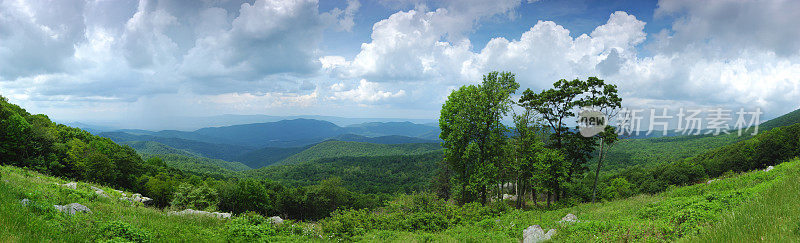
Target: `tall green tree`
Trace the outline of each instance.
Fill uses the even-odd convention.
[[[534,110],[539,113],[549,127],[551,132],[548,147],[561,151],[568,163],[565,164],[567,173],[566,182],[570,182],[574,176],[583,174],[588,169],[586,165],[593,153],[599,139],[614,140],[613,138],[605,138],[611,133],[604,133],[600,136],[586,137],[580,135],[577,129],[571,129],[567,122],[577,121],[575,111],[582,107],[593,107],[598,108],[602,111],[615,109],[621,107],[621,100],[618,96],[616,86],[607,84],[602,80],[595,77],[589,77],[586,81],[576,79],[569,81],[563,79],[554,83],[552,88],[537,93],[529,89],[525,91],[519,102],[524,108]],[[561,187],[556,185],[555,190],[556,201],[562,194]]]
[[[622,105],[622,100],[618,95],[618,90],[616,85],[610,84],[606,84],[605,81],[596,77],[589,77],[585,83],[586,87],[585,96],[579,100],[578,104],[582,107],[589,107],[599,111],[607,118],[606,122],[617,115]],[[592,202],[596,201],[597,184],[600,170],[601,170],[606,151],[618,141],[616,129],[610,125],[606,124],[604,131],[593,137],[598,140],[599,152],[597,157],[598,159],[592,190]]]
[[[505,141],[507,128],[500,121],[511,108],[513,101],[509,98],[519,87],[513,74],[506,72],[501,73],[493,72],[483,76],[483,82],[479,85],[463,86],[450,94],[441,111],[439,123],[441,131],[440,138],[445,141],[442,144],[445,149],[445,160],[452,171],[457,192],[460,196],[459,202],[463,203],[475,201],[480,196],[481,203],[487,203],[487,188],[498,181],[498,161],[503,157],[502,148]]]

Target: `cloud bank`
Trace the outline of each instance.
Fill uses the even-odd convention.
[[[791,28],[800,10],[800,3],[793,1],[747,2],[728,0],[699,4],[694,1],[663,1],[653,11],[655,17],[673,20],[669,27],[652,34],[645,32],[646,22],[624,11],[610,12],[606,21],[586,34],[572,33],[558,22],[541,20],[519,35],[492,36],[485,46],[474,46],[470,38],[480,26],[526,14],[520,9],[536,7],[537,2],[509,1],[488,2],[484,1],[385,1],[393,13],[371,24],[368,40],[351,56],[331,55],[322,47],[328,35],[352,35],[364,6],[357,0],[342,1],[340,5],[323,12],[316,0],[257,1],[250,3],[223,1],[180,2],[176,1],[62,1],[50,2],[4,0],[0,2],[0,94],[33,110],[66,119],[89,118],[110,119],[172,115],[211,115],[227,113],[274,114],[323,113],[327,115],[368,116],[375,107],[399,116],[435,118],[448,92],[461,85],[479,83],[482,74],[495,70],[515,72],[522,87],[537,90],[549,87],[555,80],[596,76],[619,85],[627,106],[702,106],[761,107],[770,117],[796,109],[800,103],[800,29]]]

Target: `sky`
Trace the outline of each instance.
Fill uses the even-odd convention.
[[[178,117],[212,116],[225,114],[308,115],[436,119],[448,94],[459,86],[480,83],[483,74],[493,71],[511,71],[523,89],[544,90],[560,79],[585,79],[593,75],[617,85],[626,107],[726,107],[731,109],[760,107],[768,119],[800,108],[800,30],[795,22],[800,16],[800,1],[681,0],[663,1],[499,0],[495,1],[347,0],[154,1],[68,0],[46,1],[0,0],[0,95],[34,113],[43,113],[58,121],[113,122],[132,128],[155,128]]]

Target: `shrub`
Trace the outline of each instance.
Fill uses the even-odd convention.
[[[216,211],[218,203],[218,195],[216,190],[204,184],[198,187],[194,187],[190,184],[184,183],[178,187],[174,195],[171,205],[174,207],[182,209],[189,208],[200,210]]]
[[[244,242],[265,241],[267,237],[277,236],[276,231],[269,220],[260,215],[253,213],[249,213],[241,217],[237,217],[230,221],[227,226],[228,240],[234,242]]]
[[[124,222],[118,221],[112,221],[105,225],[100,229],[102,236],[108,240],[104,242],[124,242],[128,241],[135,242],[150,242],[150,234],[146,231],[132,226]]]

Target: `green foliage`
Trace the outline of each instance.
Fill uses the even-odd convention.
[[[325,158],[294,164],[268,167],[243,173],[254,178],[265,178],[279,182],[284,185],[290,187],[309,186],[317,184],[329,178],[337,177],[342,180],[342,186],[355,192],[366,193],[404,193],[419,192],[427,190],[430,181],[437,169],[436,165],[442,158],[441,151],[436,151],[418,155],[405,155],[362,157],[349,157]]]
[[[441,110],[439,124],[441,131],[440,138],[445,141],[441,144],[445,149],[444,155],[445,159],[453,173],[455,192],[459,194],[456,198],[462,203],[472,202],[480,198],[482,203],[486,203],[488,196],[487,188],[498,182],[499,165],[494,163],[503,155],[502,148],[504,144],[506,128],[500,121],[511,108],[512,103],[510,95],[515,93],[519,86],[513,74],[506,72],[502,73],[492,72],[483,76],[483,82],[477,86],[473,85],[463,86],[449,95]]]
[[[190,184],[183,183],[178,187],[170,204],[175,208],[180,209],[184,209],[188,208],[206,211],[216,211],[219,202],[217,190],[210,187],[205,184],[195,187]]]
[[[609,199],[609,200],[614,199],[625,198],[631,196],[633,193],[632,189],[633,185],[624,178],[616,178],[611,180],[608,186],[603,189],[602,198]]]
[[[363,235],[371,230],[386,230],[420,232],[439,232],[460,225],[471,225],[488,220],[510,209],[507,205],[501,206],[484,206],[476,202],[458,206],[446,202],[431,194],[415,194],[411,195],[401,196],[390,202],[379,211],[374,211],[365,209],[357,210],[341,210],[333,212],[331,216],[320,222],[323,232],[333,237],[349,239]]]
[[[267,147],[246,153],[236,157],[233,161],[239,161],[251,168],[257,169],[271,165],[281,161],[293,155],[303,151],[311,147],[312,146],[306,146],[304,147],[292,147],[288,148],[274,147]]]
[[[239,171],[247,170],[250,168],[245,165],[238,162],[232,162],[216,159],[212,159],[201,157],[192,157],[175,154],[145,154],[141,156],[146,159],[157,157],[161,159],[165,162],[166,166],[190,173],[212,176],[218,178],[234,177],[239,175]]]
[[[343,157],[364,157],[385,156],[408,155],[419,155],[442,149],[439,144],[431,143],[399,144],[379,144],[355,142],[335,141],[326,141],[313,146],[299,153],[293,155],[275,164],[278,165],[287,165],[311,161],[317,159],[323,159]]]
[[[150,242],[151,237],[148,232],[134,227],[124,222],[118,221],[113,221],[106,224],[100,230],[102,236],[109,240],[104,242]]]

